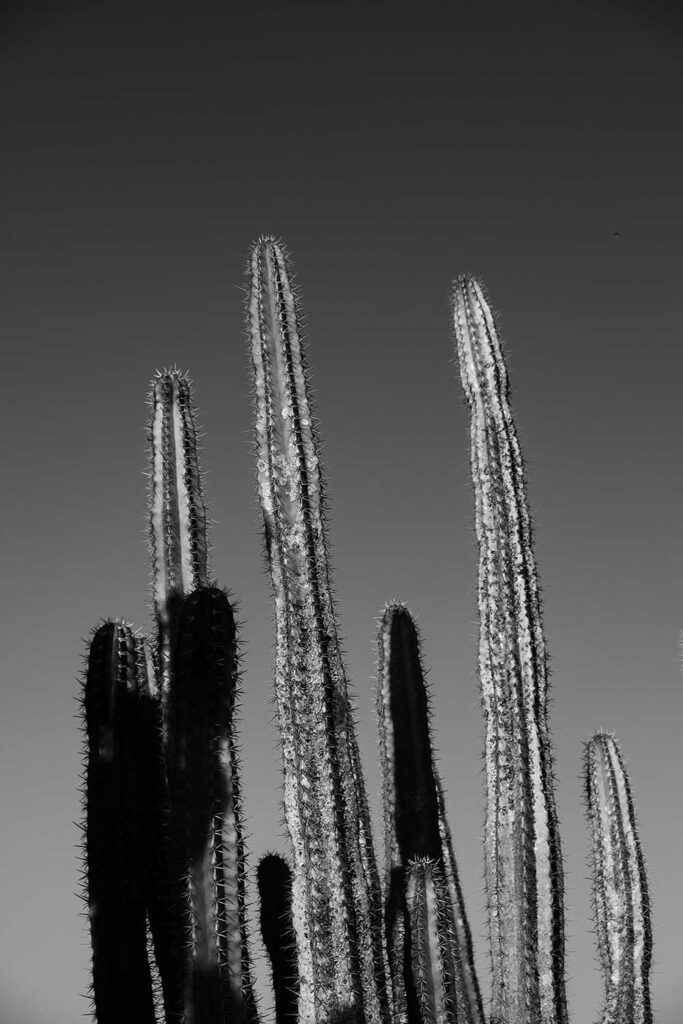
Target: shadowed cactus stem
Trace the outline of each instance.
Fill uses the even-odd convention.
[[[256,1021],[245,926],[245,864],[237,754],[233,726],[238,669],[234,616],[226,594],[218,587],[205,587],[194,592],[184,600],[173,659],[168,706],[167,762],[171,810],[171,861],[174,876],[183,879],[183,934],[185,938],[183,1000],[184,1024],[223,1024]]]
[[[630,786],[618,744],[613,735],[601,731],[585,744],[584,775],[586,809],[592,844],[593,898],[598,952],[605,983],[605,1002],[602,1014],[602,1024],[652,1024],[653,1019],[649,987],[652,947],[649,894]]]
[[[257,875],[260,907],[260,926],[262,938],[271,962],[272,982],[275,999],[275,1024],[292,1024],[296,1021],[299,989],[298,969],[296,953],[296,944],[292,921],[292,874],[288,864],[280,855],[272,853],[264,856],[259,862]]]
[[[154,1024],[155,1012],[152,973],[147,956],[147,909],[153,865],[149,843],[148,816],[154,813],[153,796],[147,788],[146,762],[151,738],[141,704],[149,696],[142,640],[126,622],[108,620],[97,629],[91,640],[83,694],[83,705],[88,746],[86,769],[85,810],[87,892],[92,946],[93,1002],[99,1024],[118,1024],[123,1020]]]
[[[393,1021],[417,1024],[424,1020],[423,991],[424,975],[421,950],[429,945],[428,937],[415,934],[407,893],[409,865],[418,859],[433,865],[427,873],[419,869],[420,885],[439,889],[439,916],[424,918],[437,928],[444,953],[432,970],[446,972],[440,980],[435,978],[436,990],[446,993],[440,1020],[465,1024],[483,1024],[484,1015],[474,964],[472,942],[444,808],[443,793],[433,757],[429,721],[431,715],[416,626],[405,603],[391,602],[384,608],[378,631],[377,715],[379,726],[385,847],[385,914],[387,945],[391,973]]]
[[[455,337],[464,391],[471,413],[471,462],[475,499],[475,520],[479,548],[480,678],[486,722],[487,809],[485,831],[485,867],[493,979],[491,1024],[564,1024],[567,1020],[564,956],[563,872],[553,784],[552,754],[547,722],[547,663],[522,455],[509,403],[509,383],[493,316],[477,280],[463,277],[454,282],[452,294]]]
[[[343,1017],[361,1024],[388,1020],[379,882],[347,682],[340,651],[332,601],[326,545],[322,481],[303,352],[298,302],[291,284],[291,268],[285,249],[274,239],[266,236],[253,245],[249,263],[248,325],[254,371],[258,491],[263,513],[276,613],[276,691],[283,756],[285,817],[293,848],[294,868],[292,911],[298,951],[300,985],[299,1024],[320,1024]]]

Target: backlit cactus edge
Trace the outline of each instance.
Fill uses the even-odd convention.
[[[258,486],[275,602],[276,640],[275,688],[283,757],[285,818],[291,843],[291,866],[277,854],[263,856],[257,870],[261,933],[271,964],[278,1024],[566,1024],[563,870],[553,784],[553,757],[548,730],[546,655],[522,456],[509,405],[509,386],[494,321],[479,283],[468,277],[453,282],[452,303],[455,340],[465,394],[471,413],[471,459],[479,548],[480,680],[486,723],[485,873],[490,937],[491,1002],[485,1013],[441,785],[431,752],[429,703],[417,630],[406,605],[391,601],[379,616],[377,692],[385,852],[383,874],[377,865],[351,702],[338,637],[327,556],[324,490],[290,259],[282,244],[266,236],[251,247],[246,315],[253,363]],[[155,637],[148,641],[123,620],[104,620],[91,637],[83,681],[84,760],[84,890],[92,943],[92,1004],[97,1024],[259,1024],[246,925],[247,883],[235,718],[239,681],[238,643],[231,601],[210,577],[207,524],[190,381],[173,369],[156,375],[151,390],[149,513]],[[592,853],[595,922],[606,991],[601,1024],[651,1024],[649,977],[652,943],[647,884],[628,778],[615,737],[600,731],[585,746],[585,792]]]

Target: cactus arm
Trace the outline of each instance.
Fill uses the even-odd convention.
[[[140,770],[141,763],[139,701],[144,665],[140,655],[140,641],[126,622],[108,620],[95,631],[90,645],[83,701],[88,750],[86,773],[86,826],[87,893],[92,945],[93,1001],[98,1024],[116,1024],[125,1019],[141,1024],[155,1024],[155,1004],[147,945],[146,901],[148,884],[148,853],[145,841],[145,819],[149,797]]]
[[[185,926],[184,1023],[190,1024],[254,1024],[256,1017],[245,926],[244,860],[237,756],[233,736],[233,717],[238,673],[234,617],[227,597],[218,587],[205,587],[186,597],[179,623],[168,708],[167,764],[171,806],[171,860],[175,875],[185,880]]]
[[[547,670],[540,601],[521,450],[509,404],[509,384],[494,320],[481,288],[474,278],[462,278],[453,284],[454,331],[464,391],[471,411],[472,471],[475,494],[475,519],[479,544],[480,676],[486,719],[487,812],[485,852],[493,978],[492,1024],[531,1020],[546,1024],[563,1024],[567,1021],[564,957],[563,872],[553,784],[552,752],[547,722]]]
[[[286,861],[277,854],[268,854],[260,859],[257,872],[260,906],[260,926],[262,938],[271,963],[273,988],[275,997],[275,1024],[292,1024],[296,1019],[299,987],[295,940],[292,917],[292,873]]]
[[[605,1002],[602,1014],[602,1024],[653,1024],[649,978],[652,953],[652,935],[649,892],[629,781],[615,736],[599,731],[584,745],[584,791],[588,823],[592,842],[593,896],[598,951],[605,983]]]
[[[153,605],[158,631],[157,659],[164,702],[170,685],[170,661],[182,596],[208,583],[207,515],[203,495],[202,476],[199,465],[198,442],[191,383],[187,375],[175,370],[157,372],[151,383],[149,401],[152,411],[149,433],[150,466],[148,500]]]
[[[285,815],[294,856],[293,919],[297,939],[300,979],[299,1013],[301,1024],[347,1016],[368,1024],[387,1020],[388,1010],[384,988],[381,935],[377,914],[380,905],[379,882],[368,822],[358,828],[366,804],[355,746],[354,728],[334,616],[327,560],[321,473],[310,406],[298,306],[290,281],[289,259],[282,246],[270,237],[259,240],[250,251],[248,316],[255,389],[258,490],[263,513],[276,612],[276,689],[283,754]]]

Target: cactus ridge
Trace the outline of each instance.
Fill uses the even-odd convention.
[[[649,985],[652,951],[652,937],[650,899],[630,784],[618,743],[614,735],[603,731],[595,734],[584,746],[584,792],[588,822],[592,843],[593,885],[593,901],[598,953],[605,985],[605,1001],[601,1017],[602,1024],[653,1024]]]
[[[494,319],[481,287],[474,278],[462,277],[454,282],[452,293],[454,330],[464,392],[471,411],[471,460],[475,499],[475,522],[479,544],[480,674],[486,721],[487,811],[485,853],[493,982],[492,1022],[509,1023],[527,1018],[546,1024],[565,1024],[567,1018],[564,973],[564,904],[562,862],[553,784],[553,761],[547,722],[547,661],[522,454],[509,404],[510,387]]]
[[[249,328],[254,373],[258,481],[276,609],[276,685],[285,772],[285,815],[294,853],[293,917],[299,953],[300,979],[299,1015],[303,1024],[314,1021],[316,1014],[352,1013],[360,1021],[387,1021],[388,1005],[379,966],[383,968],[379,882],[345,672],[342,663],[332,601],[324,519],[324,503],[316,434],[313,424],[297,298],[292,288],[288,254],[276,240],[266,235],[253,246],[250,257]]]

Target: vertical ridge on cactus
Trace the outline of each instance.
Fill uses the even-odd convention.
[[[515,1024],[523,1019],[546,1024],[565,1024],[567,1017],[565,986],[563,871],[553,785],[552,753],[547,722],[547,670],[540,602],[522,455],[510,407],[508,378],[494,320],[478,281],[463,276],[453,283],[452,297],[454,332],[464,391],[471,413],[471,460],[479,551],[480,677],[486,720],[487,814],[485,832],[485,859],[493,983],[491,1024]]]
[[[652,935],[649,894],[630,785],[618,744],[614,736],[605,732],[598,732],[584,746],[584,789],[587,817],[590,831],[593,874],[593,899],[598,951],[605,984],[605,1000],[601,1024],[653,1024],[649,979],[652,953]]]
[[[249,262],[248,324],[254,373],[258,490],[263,513],[276,612],[276,692],[283,752],[285,816],[294,854],[293,913],[300,969],[299,1024],[314,1024],[345,1015],[361,1024],[389,1020],[382,945],[380,889],[369,820],[360,823],[367,809],[344,667],[341,657],[331,595],[324,521],[324,502],[316,435],[313,426],[300,325],[301,315],[292,286],[290,260],[282,245],[269,236],[253,244]]]
[[[447,983],[454,986],[453,1017],[468,1024],[483,1024],[483,1009],[475,970],[471,937],[447,823],[440,780],[434,763],[430,731],[430,702],[422,666],[419,635],[407,605],[391,601],[384,609],[378,629],[377,715],[379,725],[385,846],[385,909],[386,937],[391,974],[394,1020],[421,1021],[413,972],[406,969],[412,961],[411,932],[407,925],[406,890],[408,865],[417,858],[426,858],[438,868],[442,893],[443,915],[447,923],[454,977]]]
[[[207,514],[203,496],[202,474],[199,467],[198,444],[191,383],[187,374],[174,369],[157,372],[151,383],[149,401],[152,411],[149,433],[150,454],[149,491],[149,537],[152,572],[152,597],[158,632],[158,643],[155,655],[158,661],[164,702],[170,683],[170,658],[182,596],[208,583],[207,544]]]
[[[145,682],[140,640],[127,622],[107,620],[96,630],[90,644],[83,699],[88,748],[86,771],[86,824],[87,891],[93,959],[93,1002],[98,1024],[116,1024],[125,1019],[141,1024],[155,1024],[155,1013],[151,971],[147,953],[146,903],[148,894],[150,864],[144,825],[149,801],[144,778],[139,778],[145,738],[139,718],[140,700]]]
[[[185,880],[185,942],[184,1021],[188,1024],[253,1024],[256,1016],[246,936],[244,858],[238,766],[233,727],[233,716],[238,675],[235,624],[232,610],[226,594],[218,587],[199,588],[185,598],[178,628],[177,645],[172,661],[172,678],[168,706],[167,762],[171,808],[171,859],[175,875]]]

